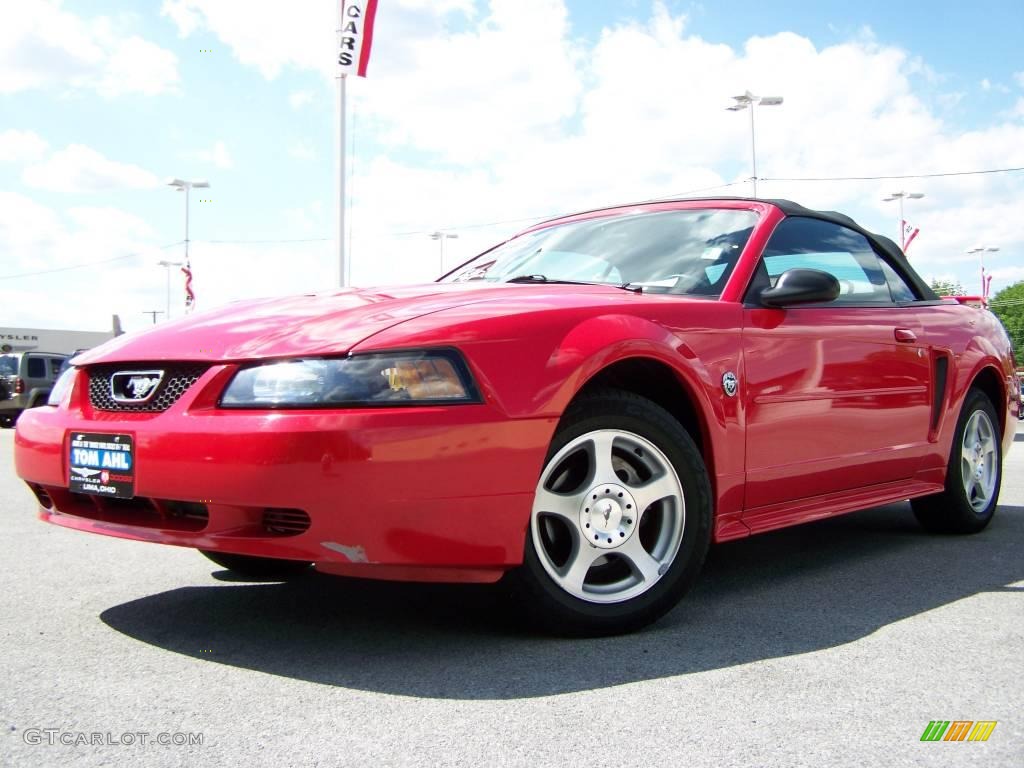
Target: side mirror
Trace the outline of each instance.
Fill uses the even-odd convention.
[[[761,303],[767,306],[781,308],[794,305],[831,302],[840,295],[840,286],[838,281],[833,275],[819,270],[802,268],[793,268],[782,273],[778,278],[775,286],[761,291],[759,298]]]

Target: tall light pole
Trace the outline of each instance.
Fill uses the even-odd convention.
[[[905,234],[904,199],[921,199],[925,197],[924,193],[899,191],[892,193],[889,197],[883,198],[883,202],[890,202],[898,199],[898,213],[899,217],[898,226],[898,242],[900,243],[901,249],[905,251],[907,246]]]
[[[757,177],[756,154],[755,121],[755,105],[766,106],[774,106],[781,105],[784,100],[781,96],[758,97],[748,90],[742,95],[732,97],[737,103],[725,109],[729,111],[741,111],[749,108],[750,118],[752,164],[752,174],[751,178],[753,193],[753,197],[757,198]]]
[[[981,295],[983,303],[987,303],[987,289],[984,264],[984,254],[998,252],[1000,247],[986,246],[977,246],[966,250],[967,255],[978,255],[980,264],[981,286]]]
[[[194,301],[191,291],[191,270],[189,254],[189,191],[194,188],[201,189],[209,188],[210,184],[205,180],[197,180],[187,181],[176,178],[167,179],[167,185],[175,187],[178,192],[185,192],[185,213],[184,268],[187,272],[186,291],[186,312],[191,309]]]
[[[170,297],[171,267],[182,267],[185,262],[179,261],[159,260],[158,265],[166,268],[166,312],[165,317],[169,320],[171,316],[170,309],[171,302]]]
[[[444,275],[444,253],[445,249],[444,244],[446,239],[456,239],[460,236],[456,233],[447,233],[439,231],[436,231],[430,234],[430,238],[440,242],[440,275]]]

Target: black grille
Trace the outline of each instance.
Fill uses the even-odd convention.
[[[303,533],[310,528],[310,518],[306,512],[298,509],[269,508],[264,511],[263,520],[263,527],[269,533],[285,536],[296,535]]]
[[[148,363],[126,363],[92,366],[88,368],[90,402],[93,408],[105,411],[162,412],[177,401],[203,374],[210,367],[206,364],[184,363]],[[111,396],[111,376],[118,372],[132,370],[164,370],[164,376],[155,393],[148,401],[141,403],[118,403]]]

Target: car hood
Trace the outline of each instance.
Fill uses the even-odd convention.
[[[342,354],[374,334],[411,319],[462,306],[484,302],[521,304],[526,297],[539,303],[572,301],[571,297],[583,298],[587,302],[631,294],[610,286],[552,284],[540,285],[468,283],[433,284],[372,289],[349,289],[326,293],[243,301],[155,326],[148,330],[122,335],[75,358],[75,365],[154,360],[205,361],[215,362],[252,360],[307,355]],[[501,314],[501,308],[495,305],[495,314]]]

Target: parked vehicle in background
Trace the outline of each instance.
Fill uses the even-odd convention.
[[[13,426],[21,412],[27,409],[45,404],[64,363],[69,359],[65,354],[34,352],[11,352],[0,355],[0,428]]]
[[[1024,420],[1024,371],[1018,371],[1016,375],[1018,380],[1018,397],[1019,401],[1018,410],[1018,418]]]

